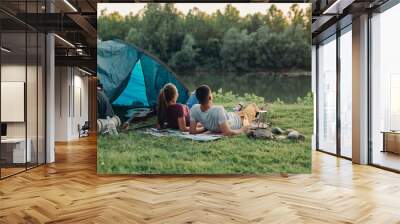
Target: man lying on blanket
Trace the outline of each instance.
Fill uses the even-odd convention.
[[[251,104],[247,106],[243,109],[237,112],[226,112],[223,106],[213,105],[213,98],[211,89],[207,85],[203,85],[196,89],[196,97],[200,104],[194,105],[190,110],[190,125],[189,132],[192,134],[196,134],[204,132],[207,130],[214,132],[221,133],[226,136],[236,135],[244,132],[249,129],[251,123],[256,117],[257,113],[259,110],[255,104]],[[202,123],[202,127],[198,127],[198,123]]]

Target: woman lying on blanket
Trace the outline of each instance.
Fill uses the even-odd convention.
[[[176,102],[179,96],[176,86],[171,83],[167,83],[161,90],[158,98],[157,113],[157,128],[165,128],[178,129],[183,132],[189,131],[190,117],[190,113],[189,109],[187,105],[181,104]]]

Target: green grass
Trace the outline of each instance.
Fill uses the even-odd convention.
[[[250,139],[244,135],[228,137],[212,142],[203,143],[172,137],[163,137],[159,138],[132,130],[116,136],[98,136],[98,173],[103,174],[221,174],[254,174],[277,173],[311,173],[311,139],[313,123],[312,97],[308,96],[294,104],[285,104],[279,101],[272,103],[268,105],[268,119],[272,126],[278,126],[284,129],[291,128],[299,131],[306,136],[305,141],[277,140],[258,140]],[[247,95],[242,98],[231,93],[224,93],[220,91],[214,94],[216,104],[223,104],[227,109],[231,109],[238,102],[255,102],[259,104],[263,102],[263,98],[252,95]]]

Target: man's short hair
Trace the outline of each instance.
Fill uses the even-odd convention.
[[[198,100],[200,104],[207,104],[209,102],[209,98],[211,91],[210,87],[206,85],[202,85],[196,89],[196,97]]]

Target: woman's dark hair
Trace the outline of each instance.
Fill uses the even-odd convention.
[[[208,103],[209,99],[209,98],[211,91],[210,87],[206,85],[202,85],[196,89],[196,97],[198,100],[200,104],[204,104]]]
[[[174,84],[170,83],[167,83],[160,91],[160,93],[158,98],[157,113],[158,123],[162,129],[163,128],[166,126],[165,123],[167,120],[167,116],[166,112],[168,105],[169,102],[176,96],[177,92],[177,90]]]

